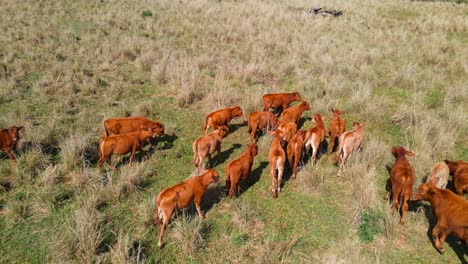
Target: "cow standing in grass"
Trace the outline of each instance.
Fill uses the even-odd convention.
[[[240,189],[239,182],[244,179],[248,179],[254,160],[254,159],[258,152],[258,147],[255,143],[251,145],[248,145],[248,149],[243,153],[242,153],[240,157],[230,162],[226,166],[226,188],[229,189],[229,197],[232,198],[234,194],[239,195],[241,190]]]
[[[13,152],[13,151],[17,150],[17,148],[18,142],[20,138],[19,133],[24,127],[22,126],[18,127],[16,126],[12,126],[7,129],[0,129],[0,148],[1,150],[5,150],[7,152],[8,156],[12,162],[15,162],[15,156]]]
[[[339,137],[345,132],[346,126],[345,120],[340,116],[345,113],[344,112],[337,109],[331,109],[333,116],[330,122],[329,130],[330,142],[330,146],[328,150],[329,154],[333,152],[336,145],[338,145]]]
[[[291,93],[282,93],[270,94],[266,94],[262,96],[263,101],[264,111],[269,111],[270,108],[274,108],[275,112],[280,108],[283,112],[292,102],[297,101],[302,101],[302,99],[298,92],[295,92]]]

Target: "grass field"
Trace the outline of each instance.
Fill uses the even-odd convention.
[[[449,239],[444,256],[438,254],[428,235],[434,219],[428,203],[411,207],[405,227],[400,227],[398,215],[389,215],[389,205],[383,200],[389,167],[394,161],[389,148],[400,144],[416,154],[410,160],[416,175],[415,189],[428,173],[432,163],[446,159],[468,159],[468,7],[465,1],[304,1],[251,0],[71,1],[6,1],[0,6],[0,128],[24,124],[17,165],[12,165],[4,151],[0,152],[0,263],[461,263],[468,261],[468,247]],[[287,180],[278,199],[271,198],[267,153],[272,138],[266,134],[259,141],[259,153],[253,166],[252,181],[238,199],[228,200],[223,191],[223,183],[208,190],[203,205],[207,218],[201,222],[191,209],[173,221],[164,240],[166,244],[162,252],[156,249],[158,231],[153,224],[154,198],[163,188],[184,180],[193,173],[191,142],[201,135],[204,116],[212,110],[239,104],[246,114],[261,109],[261,96],[267,92],[298,91],[311,105],[312,111],[306,112],[303,127],[307,129],[313,125],[310,118],[314,112],[331,117],[330,107],[343,109],[349,130],[354,120],[367,123],[362,152],[352,157],[347,165],[344,178],[336,178],[337,166],[324,154],[316,165],[307,164],[294,180]],[[164,123],[167,135],[160,139],[150,159],[128,168],[124,157],[115,172],[97,173],[98,146],[105,118],[143,114]],[[225,164],[243,152],[250,140],[244,118],[235,120],[215,165],[223,180]],[[314,6],[343,10],[343,17],[332,18],[310,15],[306,11]]]

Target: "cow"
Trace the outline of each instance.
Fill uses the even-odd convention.
[[[276,198],[281,190],[282,179],[284,171],[284,168],[286,160],[286,154],[282,146],[283,137],[282,132],[277,130],[267,132],[274,137],[270,147],[268,156],[270,168],[270,174],[272,181],[272,190],[271,188],[273,198]]]
[[[264,111],[269,111],[270,108],[272,108],[276,111],[280,108],[283,110],[287,108],[292,102],[297,101],[302,101],[302,99],[298,92],[294,92],[292,93],[282,93],[270,94],[266,94],[262,96],[263,101]]]
[[[328,150],[329,154],[333,152],[335,147],[337,145],[339,137],[345,132],[346,126],[345,120],[343,118],[339,117],[346,112],[336,109],[331,109],[333,116],[330,122],[329,130],[330,142],[330,146]]]
[[[218,183],[220,179],[218,172],[213,169],[205,169],[200,172],[200,175],[196,175],[182,182],[162,190],[155,199],[156,210],[155,215],[155,221],[157,226],[160,227],[160,232],[159,236],[158,249],[161,249],[162,245],[162,238],[166,229],[170,222],[172,215],[179,210],[188,206],[192,201],[195,203],[196,209],[200,218],[204,220],[204,215],[201,209],[201,202],[204,194],[209,185],[213,183]]]
[[[213,112],[209,113],[211,114],[206,115],[204,125],[201,130],[205,130],[205,135],[208,134],[208,130],[211,126],[215,129],[219,128],[220,126],[224,126],[228,127],[232,120],[233,119],[237,117],[243,117],[243,112],[240,106],[233,106],[235,107],[226,108]]]
[[[148,156],[142,148],[145,143],[149,137],[155,137],[157,132],[152,131],[154,130],[147,130],[146,126],[141,125],[138,132],[132,132],[124,134],[114,135],[106,137],[101,140],[99,148],[100,152],[100,158],[98,162],[98,169],[101,173],[101,168],[103,164],[106,160],[111,168],[116,169],[111,166],[111,158],[113,154],[122,155],[126,154],[131,153],[129,163],[131,167],[136,151],[140,150],[147,156]]]
[[[144,126],[146,130],[152,130],[155,134],[160,136],[164,135],[164,125],[159,122],[150,120],[145,117],[141,116],[134,117],[112,118],[104,121],[104,138],[109,136],[123,134],[133,132],[137,132],[141,126]],[[151,148],[153,148],[152,142],[151,144],[150,139],[149,137],[147,141]]]
[[[297,127],[296,123],[292,122],[288,122],[286,123],[280,123],[277,128],[276,131],[277,131],[282,135],[283,139],[285,142],[289,142],[294,135],[295,135],[297,131]]]
[[[407,156],[413,157],[415,153],[405,150],[403,147],[399,146],[397,147],[393,147],[391,151],[395,159],[395,163],[392,168],[390,172],[390,191],[389,189],[384,199],[388,200],[392,196],[393,201],[392,202],[391,213],[393,214],[395,209],[401,208],[402,214],[400,220],[400,224],[403,225],[405,224],[407,210],[408,208],[408,202],[412,197],[412,192],[414,180],[414,176],[413,171],[406,157]]]
[[[287,154],[289,163],[292,168],[293,172],[293,173],[292,177],[296,179],[299,161],[301,163],[304,155],[304,143],[306,132],[305,130],[299,130],[292,138],[290,142],[288,143],[287,148]]]
[[[467,193],[468,189],[468,162],[462,161],[464,160],[460,160],[453,162],[445,159],[445,163],[448,165],[449,169],[449,173],[453,176],[453,184],[458,195],[463,196],[466,191]]]
[[[280,117],[280,123],[293,122],[297,124],[298,124],[299,120],[301,117],[303,112],[306,111],[311,110],[310,104],[305,101],[303,101],[299,104],[288,108],[283,111]]]
[[[339,161],[339,170],[336,176],[342,176],[342,171],[345,164],[350,155],[355,151],[361,149],[361,147],[364,135],[364,131],[363,129],[365,125],[354,121],[353,126],[353,130],[344,132],[339,139],[339,147],[336,156]]]
[[[312,150],[312,157],[311,155],[312,162],[315,162],[318,153],[322,144],[325,139],[326,130],[323,122],[326,118],[326,116],[323,116],[319,114],[315,114],[313,118],[313,122],[315,123],[315,127],[309,129],[306,134],[305,137],[305,146],[306,150],[310,146]]]
[[[442,255],[445,251],[442,245],[449,234],[454,234],[468,245],[468,201],[467,201],[451,192],[452,191],[437,188],[436,185],[441,178],[435,177],[429,181],[420,185],[417,192],[413,196],[414,200],[419,200],[429,201],[437,220],[437,224],[432,231],[432,235],[435,246]]]
[[[13,151],[17,150],[18,141],[20,140],[19,132],[25,127],[23,126],[12,126],[6,129],[0,129],[0,149],[6,151],[8,156],[12,162],[15,162],[15,156],[13,152]]]
[[[228,128],[225,126],[220,126],[214,131],[207,135],[201,137],[194,141],[192,145],[193,153],[193,164],[200,170],[204,165],[205,158],[208,157],[208,160],[211,160],[211,155],[216,151],[219,155],[221,150],[221,146],[222,140],[228,133]]]
[[[277,125],[278,127],[279,122],[277,118],[272,112],[268,111],[265,111],[261,112],[254,112],[249,115],[248,120],[248,133],[250,134],[252,142],[256,142],[256,136],[257,130],[262,129],[267,129],[267,131],[276,129]]]
[[[258,154],[258,147],[255,143],[251,145],[247,145],[248,149],[243,153],[242,153],[240,157],[230,162],[226,166],[226,188],[229,189],[229,196],[231,200],[235,192],[237,196],[240,194],[241,189],[239,185],[240,180],[248,179],[254,161],[254,157]]]
[[[437,162],[439,163],[434,164],[431,169],[431,174],[429,178],[426,180],[428,181],[435,177],[439,178],[438,183],[437,181],[436,187],[440,189],[446,189],[447,183],[448,183],[449,173],[449,168],[446,163],[442,162]]]

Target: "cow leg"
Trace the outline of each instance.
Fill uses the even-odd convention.
[[[275,166],[270,166],[270,174],[272,181],[272,190],[271,188],[272,193],[272,197],[275,198],[277,197],[277,193],[276,191],[277,187],[276,172],[276,168],[273,167]]]
[[[196,195],[194,198],[194,204],[195,202],[196,209],[198,213],[200,218],[203,219],[205,218],[201,210],[201,206],[200,206],[202,198],[202,197],[201,193],[200,195]]]
[[[8,149],[5,149],[8,155],[8,156],[13,163],[16,161],[14,160],[16,160],[14,155],[11,149],[10,148],[6,148]]]
[[[252,142],[254,142],[255,144],[256,140],[256,136],[257,126],[252,126],[251,129],[251,138]]]
[[[331,135],[330,136],[330,145],[328,150],[328,154],[332,153],[334,149],[336,136],[337,135],[333,134]]]
[[[407,195],[405,195],[403,199],[402,210],[402,215],[400,220],[400,224],[403,225],[405,224],[407,211],[408,209],[408,204],[409,196]]]
[[[340,166],[339,171],[337,175],[340,176],[342,176],[342,171],[347,159],[349,155],[349,153],[346,153],[344,149],[343,148],[343,153],[340,157]]]
[[[160,225],[160,232],[158,244],[157,246],[159,250],[161,249],[162,245],[162,238],[169,223],[170,223],[170,219],[174,211],[174,208],[169,208],[171,209],[162,209],[161,213],[162,215],[162,225]]]
[[[281,190],[282,179],[284,171],[284,166],[279,166],[278,169],[278,182],[277,187],[279,193]]]
[[[316,159],[317,154],[319,146],[320,145],[315,145],[315,143],[313,147],[312,145],[312,163],[314,166]]]
[[[435,245],[439,252],[442,254],[446,251],[445,250],[442,246],[441,243],[439,236],[441,232],[445,232],[443,231],[447,228],[441,225],[437,224],[434,228],[432,232],[433,237]]]
[[[395,209],[398,209],[398,204],[399,196],[398,192],[394,191],[393,192],[393,198],[391,210],[391,214],[393,215],[395,211]]]
[[[238,184],[238,182],[235,178],[231,183],[229,193],[229,197],[232,199],[233,196],[236,191],[237,186]]]

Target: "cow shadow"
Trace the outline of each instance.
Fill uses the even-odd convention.
[[[170,149],[174,147],[174,143],[178,138],[178,136],[174,134],[163,134],[165,135],[154,138],[150,138],[150,142],[152,145],[152,146],[148,152],[150,153],[154,153],[155,149],[160,150],[165,150]]]
[[[304,125],[307,120],[307,117],[301,117],[298,122],[297,127],[298,129],[302,129]]]
[[[229,134],[233,133],[239,129],[239,128],[247,125],[247,121],[244,120],[240,123],[238,123],[229,125],[228,130],[229,128]]]
[[[216,184],[218,185],[213,185],[208,187],[202,199],[201,204],[202,211],[206,214],[212,207],[220,202],[224,195],[223,188],[222,188],[220,183]],[[196,208],[195,210],[195,215],[196,213]]]
[[[218,155],[217,156],[213,163],[212,167],[215,167],[216,165],[224,163],[236,149],[240,148],[243,146],[240,144],[236,143],[232,145],[231,146],[231,147],[223,151]]]
[[[319,145],[319,147],[316,157],[316,162],[322,158],[325,154],[327,154],[328,149],[329,145],[326,139]],[[312,153],[312,149],[313,148],[309,147],[310,148],[305,150],[305,154],[303,158],[304,165],[311,161]]]
[[[259,166],[253,170],[251,172],[247,180],[241,181],[239,184],[240,189],[241,187],[241,194],[245,192],[258,182],[260,179],[264,169],[269,165],[269,162],[263,161],[261,162],[260,162]]]
[[[453,235],[448,235],[445,242],[451,247],[459,259],[461,264],[468,264],[468,260],[464,257],[468,255],[467,245],[460,244],[457,237]],[[432,234],[432,232],[435,227],[437,223],[437,220],[430,205],[420,203],[420,207],[422,207],[424,211],[425,216],[429,223],[429,227],[426,233],[427,237],[431,242],[434,248],[438,253]]]

